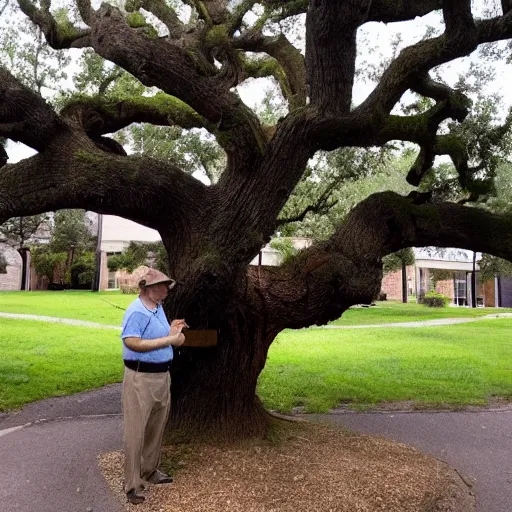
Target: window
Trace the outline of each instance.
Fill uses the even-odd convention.
[[[110,289],[115,289],[119,288],[117,280],[116,271],[109,271],[108,276],[108,283],[107,288]]]
[[[467,289],[467,278],[465,272],[456,272],[454,280],[454,304],[458,306],[468,306]]]
[[[419,268],[419,296],[423,298],[426,293],[435,289],[433,275],[429,270],[430,269]]]

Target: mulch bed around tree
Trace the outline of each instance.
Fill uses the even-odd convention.
[[[174,484],[152,487],[145,492],[147,502],[135,508],[140,512],[336,512],[380,511],[399,512],[470,512],[475,510],[475,498],[458,473],[447,465],[408,446],[380,438],[346,432],[326,425],[306,423],[287,428],[279,442],[259,441],[236,446],[224,446],[208,444],[179,444],[167,447],[163,459],[163,469],[172,471],[175,478]],[[123,456],[119,451],[100,455],[100,465],[110,487],[122,502],[127,503],[122,490]],[[126,510],[134,510],[134,506],[126,504]]]

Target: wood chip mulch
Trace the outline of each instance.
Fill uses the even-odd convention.
[[[259,441],[234,447],[205,444],[167,446],[164,452],[162,468],[172,472],[175,479],[173,484],[152,487],[145,492],[146,503],[136,506],[127,504],[122,488],[123,455],[119,451],[100,455],[100,466],[111,489],[125,505],[126,510],[142,512],[360,512],[384,511],[389,512],[470,512],[475,510],[475,500],[470,488],[457,472],[445,464],[410,447],[380,438],[346,432],[330,426],[314,424],[304,424],[290,429],[279,443]]]

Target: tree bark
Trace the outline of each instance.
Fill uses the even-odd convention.
[[[249,308],[249,303],[241,296],[230,302],[224,312],[216,310],[222,317],[215,326],[205,326],[218,328],[218,346],[206,348],[181,348],[176,350],[172,371],[172,409],[171,422],[173,427],[187,434],[193,433],[202,436],[229,439],[265,436],[269,425],[269,416],[256,394],[256,389],[258,378],[265,365],[268,348],[278,332],[266,326],[265,312],[256,312]]]
[[[350,0],[342,2],[334,2],[327,0],[318,0],[310,2],[306,24],[306,57],[307,77],[310,93],[311,103],[324,111],[340,116],[344,115],[350,110],[355,72],[355,63],[357,52],[357,29],[367,18],[371,2],[367,0],[354,2]]]

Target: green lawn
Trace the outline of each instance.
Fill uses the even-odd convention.
[[[118,292],[106,292],[94,293],[86,291],[64,291],[62,292],[0,292],[0,312],[31,314],[86,320],[104,324],[119,325],[124,312],[121,308],[126,308],[135,297],[134,295],[125,295]],[[404,304],[395,302],[379,302],[376,306],[367,308],[357,307],[352,308],[345,312],[341,318],[332,323],[336,325],[354,325],[401,322],[445,318],[452,318],[475,317],[500,312],[512,312],[512,309],[478,308],[474,309],[449,307],[445,308],[428,308],[422,305],[413,303]]]
[[[385,302],[378,302],[376,306],[368,307],[354,307],[345,312],[341,318],[333,322],[334,325],[354,325],[404,322],[448,318],[459,318],[476,317],[499,313],[512,313],[512,309],[502,308],[468,308],[460,307],[430,308],[420,304],[412,303],[405,304],[396,302],[387,301]]]
[[[81,328],[43,322],[16,320],[1,318],[0,323],[0,343],[2,347],[2,357],[0,361],[0,410],[18,407],[26,403],[52,396],[64,395],[98,387],[121,380],[123,368],[121,357],[121,344],[118,332],[108,329]]]
[[[512,398],[512,320],[498,319],[444,327],[357,329],[314,329],[283,332],[270,349],[267,365],[261,376],[258,391],[268,408],[287,411],[296,406],[303,406],[309,411],[324,411],[343,402],[349,402],[356,406],[388,401],[412,400],[420,406],[483,404],[492,396]],[[0,318],[0,342],[2,346],[2,358],[0,364],[0,410],[18,407],[26,403],[46,397],[78,392],[122,380],[121,345],[116,331],[69,326],[32,321]],[[0,292],[0,311],[72,318],[117,325],[121,322],[123,311],[103,301],[125,308],[135,297],[116,293],[67,292]],[[487,314],[498,310],[452,308],[430,309],[414,304],[379,303],[378,307],[350,309],[338,323],[357,325],[439,318],[449,318]]]
[[[124,311],[118,307],[125,308],[134,300],[135,296],[122,294],[118,292],[102,292],[96,293],[85,291],[61,291],[59,292],[0,292],[0,312],[41,315],[84,320],[105,324],[120,325]]]
[[[492,395],[512,399],[512,320],[499,319],[443,327],[333,330],[315,329],[283,332],[271,347],[267,364],[260,378],[259,392],[267,407],[287,412],[295,406],[304,406],[307,411],[325,411],[343,402],[359,405],[375,404],[384,401],[414,401],[419,406],[485,404]]]

